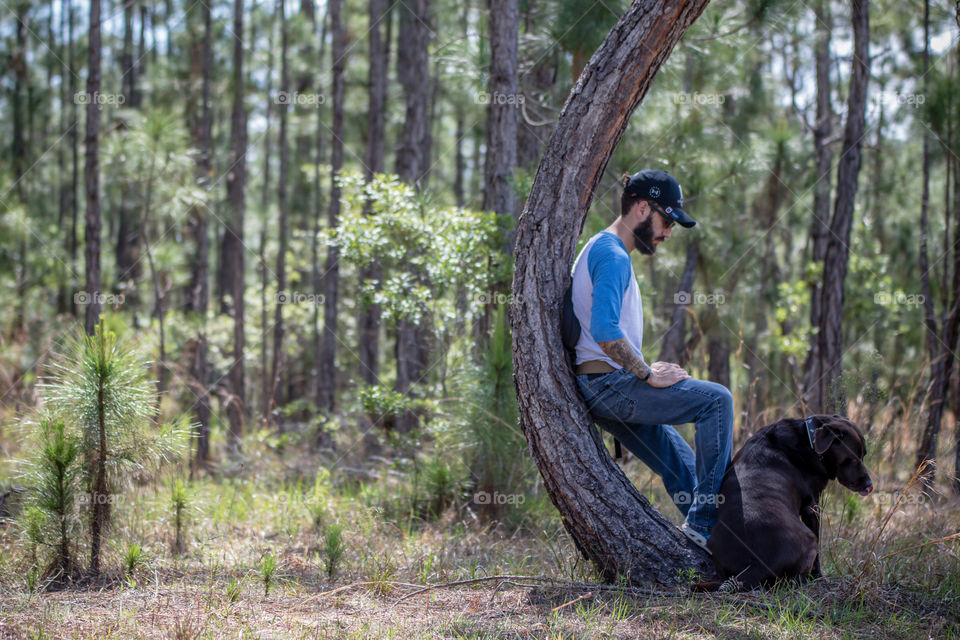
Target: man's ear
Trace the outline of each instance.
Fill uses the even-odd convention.
[[[837,437],[836,433],[827,426],[822,425],[814,430],[814,449],[816,453],[821,455],[826,452],[836,439]]]
[[[636,206],[638,213],[638,218],[641,222],[651,215],[652,215],[653,211],[648,201],[644,200],[639,200]]]

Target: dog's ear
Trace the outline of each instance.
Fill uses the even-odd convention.
[[[816,453],[821,455],[826,452],[829,448],[837,439],[837,435],[832,429],[825,425],[822,425],[814,431],[814,449]]]

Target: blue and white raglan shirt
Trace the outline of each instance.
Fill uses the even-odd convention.
[[[581,333],[576,348],[576,365],[591,360],[601,360],[616,368],[622,368],[601,350],[597,343],[625,338],[637,354],[641,354],[643,330],[642,302],[631,260],[624,244],[617,235],[604,231],[592,237],[583,248],[575,261],[572,271],[572,298],[575,314],[581,324]]]

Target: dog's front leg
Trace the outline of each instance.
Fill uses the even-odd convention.
[[[820,509],[818,501],[811,497],[801,509],[800,517],[805,526],[815,535],[817,542],[817,553],[810,576],[815,578],[821,576],[821,571],[819,551],[820,525]]]

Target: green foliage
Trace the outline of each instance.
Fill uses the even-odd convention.
[[[239,598],[246,583],[246,579],[242,577],[238,579],[235,575],[231,575],[227,585],[226,593],[227,601],[231,603],[236,602]]]
[[[143,563],[144,559],[142,545],[135,543],[129,543],[125,548],[123,561],[124,575],[130,581],[134,573]]]
[[[262,558],[260,564],[260,573],[264,586],[264,595],[268,596],[270,587],[274,580],[278,566],[276,556],[271,552],[267,552]]]
[[[329,577],[333,577],[335,574],[346,550],[343,538],[344,527],[338,523],[331,523],[324,528],[323,539],[323,549],[326,566],[326,570]]]
[[[192,206],[203,206],[206,193],[195,184],[195,162],[190,149],[189,137],[180,114],[162,109],[137,110],[131,109],[120,112],[125,126],[104,137],[102,149],[102,170],[109,173],[113,179],[104,183],[108,194],[114,189],[125,192],[127,199],[133,197],[137,205],[137,219],[156,216],[167,221],[183,221]],[[182,247],[172,242],[167,245],[176,251],[178,260],[182,255]]]
[[[21,527],[32,547],[33,564],[37,565],[36,548],[39,544],[53,550],[53,558],[44,573],[66,578],[71,575],[74,540],[81,527],[76,508],[79,488],[81,448],[79,438],[68,431],[63,421],[42,417],[37,427],[38,445],[34,458],[28,462],[25,482],[34,489],[29,495],[28,507],[21,515]]]
[[[431,516],[437,517],[456,500],[460,491],[457,475],[447,456],[442,453],[428,460],[424,470],[426,489],[430,499],[429,511]]]
[[[474,506],[488,504],[496,514],[499,506],[507,505],[511,508],[524,504],[526,498],[525,492],[532,477],[533,466],[527,454],[527,443],[519,428],[515,389],[513,383],[512,350],[504,305],[496,305],[493,310],[491,335],[482,367],[462,374],[459,391],[465,396],[455,411],[460,436],[465,443],[465,453],[475,489]],[[504,501],[497,503],[496,495],[504,496]]]
[[[186,544],[183,534],[190,498],[188,488],[182,477],[178,476],[171,481],[169,486],[170,496],[170,505],[172,512],[172,519],[175,533],[172,545],[172,550],[174,554],[179,554],[184,552],[186,548]]]
[[[590,56],[602,42],[616,21],[625,4],[622,0],[613,0],[601,3],[590,0],[564,0],[558,3],[558,9],[552,29],[554,37],[567,51],[581,55]]]
[[[446,331],[457,320],[452,293],[457,286],[463,288],[474,312],[479,308],[478,301],[489,285],[489,266],[498,250],[498,230],[496,214],[435,205],[418,197],[413,188],[392,176],[379,174],[367,185],[361,172],[345,171],[339,176],[343,208],[339,224],[328,240],[340,246],[341,260],[362,267],[377,263],[384,275],[381,282],[368,281],[360,283],[361,300],[380,304],[387,319],[394,321],[403,318],[419,325],[428,318],[439,333]],[[370,207],[370,215],[364,215],[365,206]]]
[[[153,381],[148,378],[144,361],[129,342],[121,340],[101,323],[92,337],[78,331],[51,365],[51,376],[41,385],[54,423],[43,433],[50,445],[46,450],[61,461],[47,467],[64,468],[62,479],[67,485],[49,506],[64,504],[62,500],[82,491],[77,482],[82,481],[89,508],[110,504],[120,497],[116,493],[136,475],[171,459],[183,451],[186,437],[182,421],[155,426],[155,394]],[[66,474],[67,468],[60,463],[66,460],[83,460],[78,472]],[[105,477],[105,486],[98,488],[96,484],[100,473]],[[60,481],[48,473],[51,482]]]
[[[49,404],[73,432],[80,432],[82,450],[88,462],[84,469],[88,481],[94,469],[89,461],[98,448],[98,430],[102,414],[108,446],[106,468],[112,484],[120,484],[134,473],[143,471],[173,459],[183,452],[187,432],[179,422],[165,423],[156,427],[155,384],[148,376],[146,364],[133,344],[104,329],[101,323],[95,336],[87,336],[78,331],[51,366],[52,377],[42,384]]]
[[[36,566],[38,562],[38,548],[45,543],[45,531],[51,519],[37,506],[33,505],[24,509],[21,513],[18,519],[22,540],[28,544],[30,549],[30,560],[31,566]]]
[[[358,391],[357,398],[362,411],[369,415],[377,416],[383,419],[394,418],[407,411],[423,408],[424,404],[422,400],[412,398],[383,385],[362,386]]]

